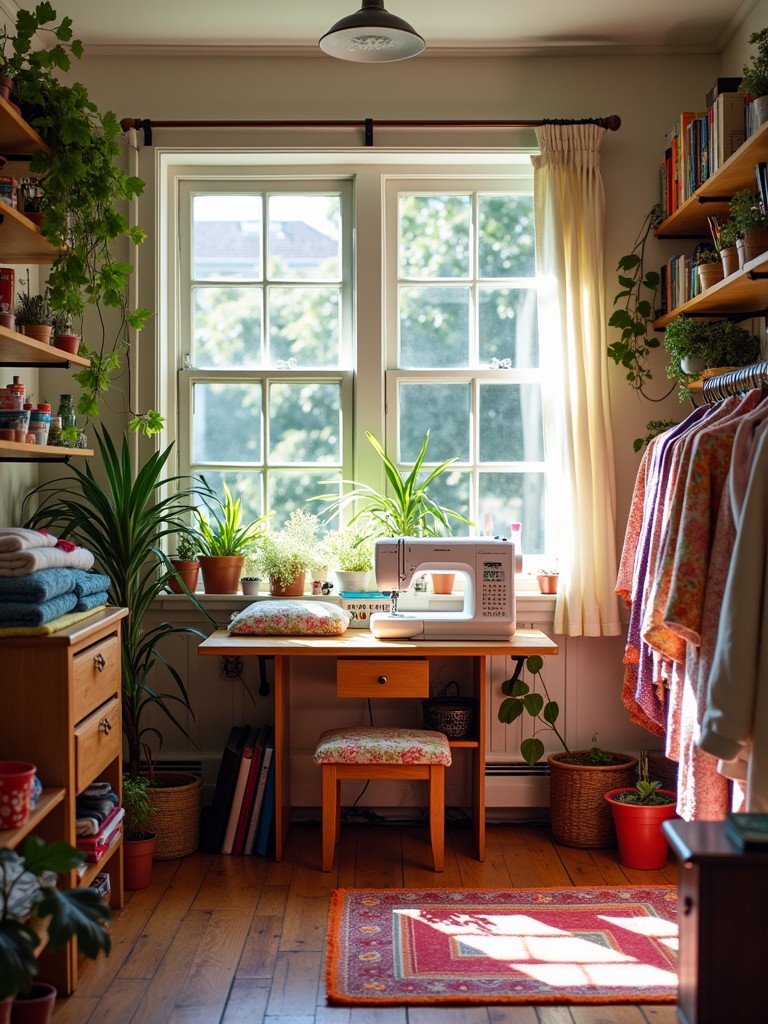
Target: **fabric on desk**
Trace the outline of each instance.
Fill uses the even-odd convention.
[[[30,548],[47,547],[54,547],[57,543],[57,538],[45,531],[40,531],[23,528],[8,528],[0,528],[0,553],[16,552]]]
[[[85,611],[106,603],[109,595],[105,592],[97,592],[92,594],[88,594],[78,599],[75,608],[76,611]]]
[[[8,576],[0,577],[0,602],[15,601],[34,602],[38,603],[49,600],[60,595],[74,591],[74,581],[71,569],[60,567],[39,570],[22,576]]]
[[[0,577],[26,575],[41,569],[59,567],[79,568],[86,570],[93,566],[95,559],[93,553],[86,549],[75,546],[73,551],[66,551],[59,547],[42,547],[0,554]]]
[[[111,584],[111,580],[109,576],[94,572],[87,572],[81,569],[76,568],[71,570],[74,591],[79,598],[96,594],[105,594],[108,590]]]
[[[100,605],[90,610],[79,612],[72,611],[49,622],[36,626],[0,626],[0,637],[35,636],[49,635],[87,619],[104,609],[107,605]]]
[[[15,626],[38,626],[43,625],[75,609],[77,598],[74,592],[69,592],[39,603],[31,602],[3,602],[0,606],[0,627]]]

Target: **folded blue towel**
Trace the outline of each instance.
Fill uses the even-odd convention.
[[[100,605],[104,605],[108,603],[108,594],[104,591],[83,596],[78,599],[74,611],[85,611],[90,610]]]
[[[78,598],[89,595],[108,591],[111,584],[111,580],[109,576],[93,572],[88,572],[81,569],[71,569],[73,580],[73,588]]]
[[[12,576],[0,577],[0,602],[16,602],[20,601],[38,603],[47,601],[62,594],[72,592],[75,587],[74,570],[62,566],[34,571],[24,576]]]
[[[3,602],[0,606],[0,627],[17,626],[38,626],[43,625],[73,610],[77,602],[77,596],[71,591],[40,603],[28,602]]]

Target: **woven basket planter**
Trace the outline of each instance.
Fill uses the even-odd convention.
[[[609,790],[634,786],[637,776],[637,759],[629,755],[608,752],[617,762],[611,765],[569,764],[565,753],[550,755],[548,759],[550,770],[550,805],[552,834],[555,841],[564,845],[581,848],[603,848],[615,846],[617,841],[615,828],[610,808],[604,797]],[[573,756],[587,755],[588,751],[572,751]]]
[[[154,859],[159,860],[179,858],[193,853],[198,849],[202,800],[202,779],[188,773],[159,772],[155,776],[151,792],[155,807],[150,820],[150,829],[156,834],[156,845]]]

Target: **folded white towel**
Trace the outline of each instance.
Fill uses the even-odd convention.
[[[45,532],[23,528],[0,528],[0,553],[13,552],[31,548],[46,547],[55,547],[58,538]]]
[[[0,576],[25,575],[41,569],[56,567],[80,568],[87,570],[93,566],[95,559],[93,553],[83,547],[77,547],[72,551],[66,551],[56,547],[40,547],[14,552],[0,553]]]

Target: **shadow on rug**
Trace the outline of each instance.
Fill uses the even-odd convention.
[[[455,1003],[674,1003],[677,996],[677,895],[675,886],[587,887],[495,890],[435,889],[337,889],[332,894],[327,938],[326,991],[329,1004],[392,1005]]]

